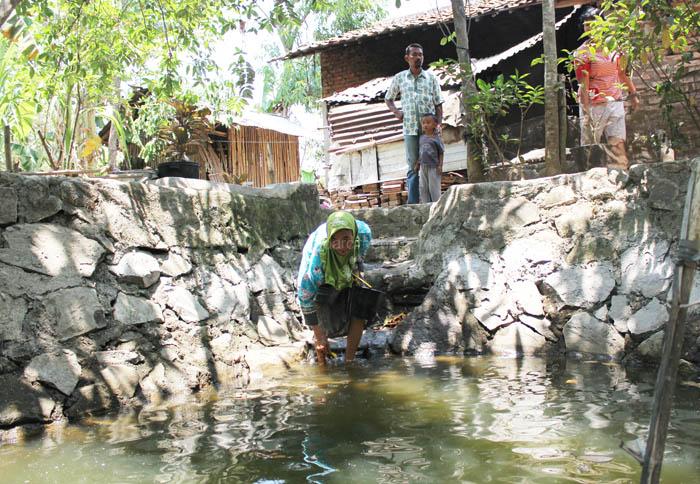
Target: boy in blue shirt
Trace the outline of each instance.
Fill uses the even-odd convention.
[[[444,155],[444,145],[436,130],[438,125],[437,118],[433,113],[423,114],[421,121],[421,125],[423,133],[420,137],[419,142],[419,157],[414,167],[414,171],[420,170],[419,190],[421,203],[435,202],[439,199],[441,192],[441,184],[442,170]]]

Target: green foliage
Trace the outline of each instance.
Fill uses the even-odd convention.
[[[168,158],[176,161],[188,159],[188,155],[194,154],[197,149],[210,143],[209,134],[212,128],[207,118],[212,112],[207,108],[199,108],[187,101],[173,100],[168,103],[173,109],[168,124],[158,127],[158,137],[165,145],[164,153]]]
[[[276,2],[269,18],[254,0],[214,0],[206,3],[196,0],[37,0],[20,3],[3,32],[5,39],[0,46],[3,64],[0,74],[0,117],[12,127],[13,133],[41,150],[44,161],[55,168],[77,166],[76,148],[94,133],[95,108],[121,104],[118,80],[145,87],[159,99],[181,98],[182,93],[196,93],[199,100],[223,116],[231,109],[240,110],[244,97],[250,95],[251,69],[238,48],[232,49],[232,63],[228,73],[220,73],[213,57],[213,44],[228,32],[238,29],[243,21],[253,30],[272,29],[292,21],[284,17],[282,5],[296,2]]]
[[[369,0],[304,0],[297,2],[284,2],[289,8],[285,11],[292,21],[286,23],[283,28],[277,29],[278,45],[268,47],[267,55],[276,57],[281,56],[307,42],[324,40],[368,25],[384,17],[386,13],[380,2]],[[320,66],[315,55],[284,61],[280,67],[267,66],[264,71],[264,88],[263,109],[267,111],[286,109],[294,105],[301,105],[309,109],[315,108],[321,96],[321,85]],[[303,38],[304,31],[313,29],[313,38]]]
[[[482,148],[475,154],[484,164],[489,157],[490,150],[495,151],[498,161],[505,161],[504,148],[508,145],[514,145],[519,157],[525,119],[533,106],[544,104],[544,86],[533,86],[527,82],[528,73],[522,74],[517,71],[513,74],[507,77],[502,74],[498,75],[491,83],[481,79],[476,79],[476,88],[474,92],[462,99],[464,109],[469,111],[470,117],[466,134],[473,146]],[[463,84],[471,76],[471,72],[466,72],[458,62],[450,59],[437,61],[431,65],[441,72],[441,76],[457,79]],[[519,110],[519,138],[511,138],[496,135],[496,126],[499,120],[509,114],[514,109]]]
[[[598,48],[623,53],[630,69],[650,71],[657,80],[643,79],[646,84],[660,95],[662,114],[667,123],[672,140],[676,142],[681,141],[680,127],[674,112],[678,108],[682,109],[700,131],[700,110],[694,93],[684,90],[681,80],[688,72],[688,68],[694,53],[700,52],[700,8],[697,3],[690,0],[673,1],[657,0],[604,0],[602,5],[605,15],[592,22],[589,34],[592,44]],[[668,54],[675,54],[673,61],[667,62]]]
[[[465,100],[465,106],[472,114],[471,122],[467,129],[472,139],[481,140],[481,146],[490,146],[496,153],[500,162],[505,160],[503,150],[507,144],[516,144],[517,155],[519,155],[523,132],[524,122],[530,109],[535,105],[544,105],[544,86],[531,86],[526,80],[529,74],[521,74],[517,71],[507,78],[502,74],[498,75],[495,80],[490,83],[478,78],[476,82],[477,91]],[[520,133],[518,138],[496,137],[495,130],[498,119],[507,116],[513,108],[518,108],[520,115]],[[484,160],[487,153],[482,153]]]
[[[33,121],[40,106],[34,100],[34,87],[30,81],[31,77],[30,72],[26,65],[15,62],[16,58],[21,56],[20,47],[17,43],[9,41],[5,38],[0,38],[0,118],[2,123],[11,126],[13,137],[20,140],[25,140],[31,131]]]

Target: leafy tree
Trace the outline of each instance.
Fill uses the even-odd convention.
[[[0,79],[0,113],[16,135],[25,135],[23,142],[42,149],[44,160],[54,168],[78,166],[78,147],[93,138],[98,125],[107,121],[100,114],[105,106],[125,104],[120,93],[120,79],[147,88],[153,98],[165,101],[192,95],[219,115],[241,107],[241,98],[249,87],[250,67],[239,48],[231,48],[232,65],[228,72],[221,72],[213,59],[213,44],[229,31],[241,29],[244,24],[248,30],[269,30],[296,21],[285,14],[300,2],[276,1],[269,12],[263,12],[255,0],[214,0],[207,2],[196,0],[26,0],[18,3],[13,15],[3,26],[5,40],[1,47],[4,79]],[[319,2],[307,2],[314,11]],[[31,132],[24,133],[31,124]]]
[[[301,0],[287,10],[290,21],[277,31],[277,40],[276,45],[269,46],[267,55],[277,57],[282,56],[307,42],[324,40],[341,34],[345,32],[363,27],[383,18],[386,14],[381,2],[369,0]],[[269,65],[263,69],[264,87],[263,108],[268,111],[279,110],[286,110],[293,105],[301,105],[307,108],[316,108],[321,95],[320,65],[316,56],[308,56],[303,58],[284,61],[280,67]],[[309,31],[313,32],[310,39],[302,34]]]

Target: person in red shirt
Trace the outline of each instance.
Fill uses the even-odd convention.
[[[575,51],[574,62],[577,79],[579,83],[579,105],[581,125],[581,145],[600,143],[603,133],[616,161],[615,168],[629,169],[629,162],[626,152],[626,131],[624,97],[628,97],[633,111],[639,106],[639,100],[635,86],[623,67],[619,53],[605,53],[595,48],[589,40]],[[602,13],[596,8],[588,7],[580,17],[585,32],[590,30],[590,21]]]

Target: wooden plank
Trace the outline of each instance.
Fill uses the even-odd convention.
[[[649,433],[640,484],[659,483],[667,432],[683,343],[689,298],[697,268],[697,263],[685,261],[676,266],[674,273],[670,319],[665,330],[661,364],[658,371]],[[680,236],[680,240],[694,245],[700,251],[700,160],[695,160],[689,182]]]

